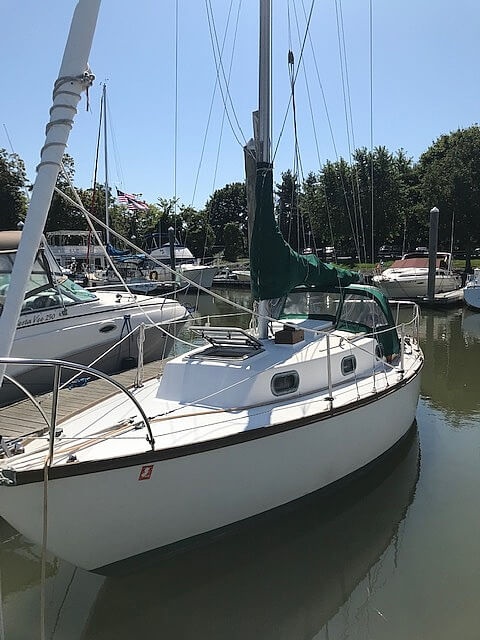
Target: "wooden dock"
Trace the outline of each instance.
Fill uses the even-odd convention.
[[[7,406],[0,408],[0,435],[7,440],[19,438],[29,434],[40,433],[47,425],[39,409],[27,398]],[[88,381],[85,385],[62,389],[59,394],[57,413],[57,422],[62,421],[70,415],[106,398],[117,390],[114,386],[103,379],[99,378]],[[166,360],[157,360],[143,365],[143,381],[156,377],[162,372]],[[131,387],[135,382],[137,371],[137,367],[109,376],[126,387]],[[36,397],[49,420],[51,415],[52,403],[52,393],[47,393]]]

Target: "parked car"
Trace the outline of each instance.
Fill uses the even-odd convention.
[[[393,260],[401,257],[401,248],[395,245],[382,245],[378,252],[378,256],[379,260]]]
[[[325,261],[326,262],[332,262],[336,260],[336,252],[335,247],[331,246],[325,246],[317,252],[321,260]]]

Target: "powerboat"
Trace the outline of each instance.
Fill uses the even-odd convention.
[[[175,300],[162,297],[136,296],[117,291],[102,291],[94,292],[86,290],[62,273],[47,244],[43,242],[37,253],[24,296],[11,353],[12,357],[27,358],[57,358],[85,365],[93,363],[101,372],[112,373],[128,366],[138,358],[138,335],[140,326],[144,324],[143,360],[147,362],[167,356],[173,345],[174,339],[189,317],[187,310]],[[2,306],[9,289],[12,270],[21,237],[21,231],[1,231],[0,236],[0,302]],[[7,372],[34,394],[43,391],[51,385],[51,372],[47,369],[36,370],[27,365],[10,366]],[[5,381],[0,390],[0,404],[5,404],[22,396],[16,384]]]
[[[428,252],[414,252],[404,254],[401,259],[393,262],[391,266],[387,268],[379,274],[373,276],[373,284],[379,288],[389,299],[414,299],[427,297],[429,262]],[[445,293],[455,291],[462,287],[461,275],[452,271],[452,254],[445,252],[437,252],[435,278],[435,294]]]
[[[480,268],[476,268],[473,270],[473,274],[469,274],[465,283],[465,286],[463,291],[464,295],[464,300],[467,306],[471,309],[476,311],[480,311]]]

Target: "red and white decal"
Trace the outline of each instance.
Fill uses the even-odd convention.
[[[154,465],[144,465],[141,469],[138,479],[139,480],[148,480],[151,478],[153,470]]]

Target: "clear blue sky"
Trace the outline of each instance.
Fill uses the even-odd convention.
[[[202,206],[214,189],[244,178],[242,150],[225,118],[220,93],[215,89],[215,70],[206,7],[211,4],[219,41],[223,39],[230,0],[178,0],[178,99],[175,107],[175,0],[137,0],[133,2],[103,0],[90,60],[97,81],[90,93],[91,112],[86,112],[83,99],[67,149],[75,161],[77,186],[88,187],[92,182],[102,83],[107,81],[110,116],[109,183],[142,195],[149,202],[176,194],[182,203]],[[316,61],[315,68],[310,41],[305,49],[310,108],[303,71],[299,73],[297,87],[298,132],[303,173],[319,170],[319,160],[336,159],[318,79],[322,82],[337,153],[347,158],[353,145],[370,147],[372,136],[370,98],[373,94],[373,144],[386,146],[392,152],[402,147],[415,160],[441,134],[474,124],[480,117],[479,55],[480,5],[477,0],[373,0],[373,85],[370,81],[370,0],[316,0],[310,30]],[[58,72],[76,0],[0,0],[0,50],[2,62],[2,98],[0,102],[0,147],[11,150],[6,128],[14,149],[25,161],[29,178],[33,180],[51,104],[52,87]],[[257,107],[257,0],[234,0],[224,50],[225,73],[231,68],[230,92],[236,115],[245,139],[251,137],[251,112]],[[299,48],[296,19],[304,32],[304,10],[310,10],[310,0],[274,0],[274,141],[276,145],[288,101],[287,51],[291,46],[298,61]],[[347,136],[335,8],[342,10],[353,131]],[[281,171],[293,167],[292,120],[289,114],[275,162],[277,180]],[[195,184],[204,140],[205,150],[194,197]],[[206,130],[212,95],[214,105],[207,137]],[[237,14],[238,22],[235,48],[232,53]],[[175,111],[177,115],[177,141],[175,146]],[[104,181],[103,164],[98,181]],[[313,110],[317,143],[312,125]]]

